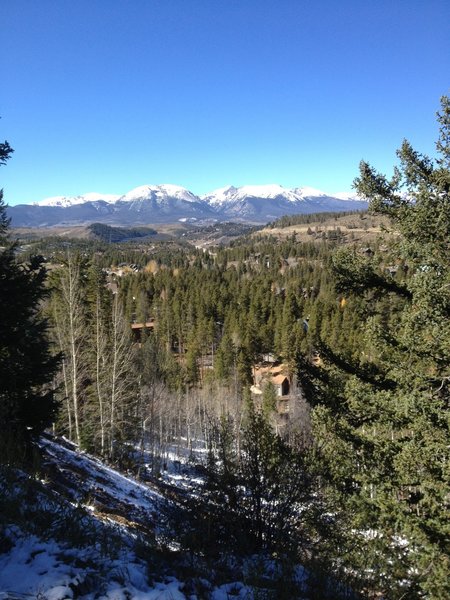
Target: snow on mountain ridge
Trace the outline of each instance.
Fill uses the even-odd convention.
[[[131,202],[137,200],[150,199],[154,198],[161,202],[170,197],[175,198],[189,202],[198,202],[199,198],[187,189],[173,184],[162,184],[160,185],[145,185],[134,188],[118,199],[121,201]]]
[[[333,193],[332,196],[341,200],[346,201],[357,201],[362,199],[354,192],[336,192],[338,193]]]
[[[74,196],[56,196],[47,198],[34,204],[39,206],[64,207],[68,207],[89,202],[93,202],[102,200],[108,203],[112,203],[118,200],[121,196],[112,194],[103,194],[94,192],[90,192],[85,194]]]
[[[57,196],[48,198],[32,204],[40,206],[67,207],[92,202],[103,201],[113,205],[116,201],[130,202],[148,199],[153,199],[160,203],[169,198],[173,198],[188,202],[205,202],[213,208],[222,209],[228,204],[234,204],[247,198],[256,198],[269,199],[283,198],[287,201],[294,203],[302,202],[306,198],[327,197],[350,201],[359,199],[354,193],[344,192],[329,194],[311,187],[286,188],[278,184],[256,185],[247,185],[236,187],[231,185],[220,188],[201,196],[196,195],[184,187],[172,184],[150,185],[137,186],[124,195],[104,194],[92,192],[75,196]]]
[[[206,202],[212,206],[219,206],[226,202],[230,194],[233,194],[239,189],[231,185],[214,190],[200,197],[202,200]]]
[[[13,206],[8,209],[14,226],[49,226],[65,223],[75,224],[80,223],[100,222],[118,225],[168,223],[179,221],[241,221],[255,223],[266,223],[285,215],[330,211],[337,212],[352,210],[363,210],[367,208],[367,202],[350,193],[331,194],[309,187],[286,188],[277,184],[261,185],[225,186],[200,197],[183,187],[171,184],[139,186],[120,196],[92,193],[73,197],[59,196],[47,199],[33,205],[21,205]]]
[[[222,207],[232,203],[236,203],[250,197],[253,198],[274,199],[282,197],[291,202],[297,202],[299,198],[295,191],[284,187],[278,184],[269,184],[265,185],[247,185],[239,187],[229,186],[218,189],[201,197],[213,206]]]
[[[298,195],[302,198],[307,197],[318,197],[331,196],[331,194],[327,194],[324,192],[320,190],[311,187],[305,186],[303,187],[293,188],[292,191],[293,192]]]
[[[248,185],[238,188],[238,194],[240,197],[245,196],[260,198],[265,198],[269,199],[281,196],[285,197],[287,200],[295,202],[297,199],[293,191],[278,184],[271,184],[267,185]]]

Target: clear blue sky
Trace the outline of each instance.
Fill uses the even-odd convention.
[[[87,192],[124,193],[140,184],[178,183],[199,195],[225,185],[279,183],[288,187],[309,185],[328,191],[349,191],[362,157],[387,174],[395,161],[395,151],[406,136],[419,151],[433,154],[437,131],[435,115],[441,96],[450,90],[450,2],[445,0],[0,0],[0,27],[2,50],[0,61],[0,140],[7,139],[16,150],[10,162],[0,170],[0,183],[10,204],[35,201],[54,195],[74,195]]]

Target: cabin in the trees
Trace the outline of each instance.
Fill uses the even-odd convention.
[[[300,384],[295,375],[292,375],[285,364],[271,360],[255,365],[253,369],[253,384],[250,389],[254,401],[256,406],[263,406],[265,390],[270,383],[275,393],[276,412],[274,422],[275,427],[278,432],[286,431],[291,427],[298,427],[305,428],[309,418],[305,400],[301,388]]]
[[[263,394],[264,387],[270,382],[274,387],[277,396],[284,399],[290,395],[292,382],[285,365],[278,363],[266,363],[266,364],[255,366],[253,372],[253,384],[251,387],[251,391],[255,396],[259,396]]]

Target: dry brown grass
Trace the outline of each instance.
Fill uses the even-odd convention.
[[[254,234],[272,236],[282,240],[296,234],[297,240],[300,242],[322,241],[323,236],[339,229],[346,243],[365,243],[379,236],[390,229],[389,221],[386,217],[374,216],[367,214],[358,214],[341,216],[337,214],[323,222],[316,221],[306,224],[301,224],[280,228],[271,228],[267,227]]]

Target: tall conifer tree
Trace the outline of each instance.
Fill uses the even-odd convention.
[[[46,295],[45,281],[46,275],[42,257],[33,257],[28,264],[19,264],[15,258],[17,244],[9,240],[9,221],[3,199],[3,191],[0,192],[0,305],[2,313],[0,320],[0,461],[9,464],[23,461],[36,437],[50,424],[58,408],[49,385],[57,367],[58,357],[51,356],[47,334],[47,322],[39,315],[40,304]],[[5,164],[13,151],[6,141],[0,145],[0,164]]]
[[[390,180],[363,161],[360,165],[360,175],[354,183],[358,193],[369,200],[372,213],[389,216],[396,232],[389,250],[367,256],[354,249],[338,251],[333,264],[337,290],[349,296],[359,296],[366,325],[366,350],[354,364],[328,353],[329,364],[327,377],[317,380],[310,396],[317,404],[314,416],[318,454],[332,491],[340,499],[343,512],[349,516],[349,547],[358,548],[349,559],[352,568],[361,574],[361,588],[382,592],[388,598],[449,597],[448,503],[450,495],[449,481],[450,325],[450,98],[442,98],[442,111],[438,117],[441,129],[437,147],[440,156],[436,162],[418,153],[405,140],[398,152],[399,164]],[[396,308],[397,320],[390,322],[382,316],[389,298]],[[405,277],[398,279],[393,275],[400,264],[404,265]]]

